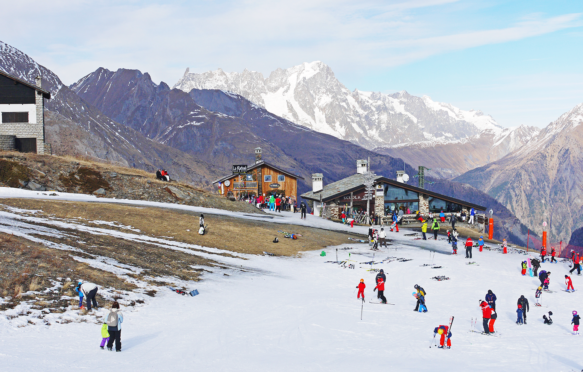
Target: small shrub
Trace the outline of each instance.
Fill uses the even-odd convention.
[[[16,162],[2,159],[0,159],[0,182],[3,182],[7,184],[11,187],[21,187],[19,180],[25,182],[30,181],[30,172],[29,168]]]

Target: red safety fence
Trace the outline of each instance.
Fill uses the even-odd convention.
[[[547,255],[550,256],[551,252],[551,247],[554,247],[557,253],[557,257],[565,257],[569,258],[571,250],[573,250],[583,256],[583,247],[580,246],[570,245],[565,242],[561,241],[557,242],[553,242],[547,241]],[[541,251],[543,245],[543,241],[535,236],[529,235],[527,242],[527,247],[529,251]]]

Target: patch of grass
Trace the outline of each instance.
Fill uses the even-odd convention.
[[[66,188],[78,188],[82,193],[90,194],[101,188],[108,190],[110,189],[110,185],[97,170],[86,167],[81,167],[75,171],[70,172],[68,175],[60,175],[59,179]]]
[[[19,180],[27,183],[30,179],[30,169],[27,167],[17,162],[12,161],[3,159],[0,159],[0,182],[6,183],[9,187],[21,187]]]

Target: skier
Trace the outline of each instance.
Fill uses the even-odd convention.
[[[539,274],[538,276],[541,283],[542,286],[550,273],[544,270],[542,270]]]
[[[104,347],[109,340],[110,335],[109,335],[108,331],[108,327],[107,323],[104,323],[102,326],[101,330],[102,340],[100,346],[101,349],[104,349]]]
[[[491,291],[493,290],[488,290],[488,292],[485,298],[486,301],[491,308],[495,310],[496,309],[496,305],[495,303],[497,299],[495,294]]]
[[[444,223],[445,221],[445,215],[443,211],[442,209],[439,215],[441,223]]]
[[[549,311],[548,313],[549,315],[547,319],[547,316],[543,315],[544,322],[545,323],[543,324],[552,325],[553,321],[551,317],[553,315],[552,311]]]
[[[79,282],[80,289],[82,292],[86,300],[87,308],[88,311],[91,311],[92,307],[92,303],[97,310],[97,302],[95,298],[96,294],[97,294],[98,288],[96,284],[90,283],[85,283]]]
[[[540,298],[542,294],[543,289],[542,286],[539,286],[536,291],[535,294],[535,306],[543,306],[540,303]]]
[[[424,312],[428,311],[427,310],[424,298],[426,294],[425,290],[417,284],[413,286],[415,288],[417,292],[416,293],[417,303],[415,308],[414,311],[419,311],[419,308],[421,304],[425,309]]]
[[[507,243],[506,239],[503,239],[503,254],[507,254],[508,253],[507,248]]]
[[[530,260],[533,268],[533,272],[534,276],[538,276],[538,270],[540,267],[540,261],[538,259],[534,258]]]
[[[116,352],[121,352],[121,325],[123,321],[123,315],[120,310],[120,305],[116,300],[112,306],[111,310],[107,317],[108,332],[110,336],[107,345],[107,349],[112,352],[112,348],[114,341],[116,345]]]
[[[574,289],[573,284],[571,278],[567,275],[565,275],[565,283],[567,287],[566,291],[569,292],[574,292]]]
[[[440,344],[439,348],[445,348],[450,349],[451,347],[451,340],[452,334],[449,330],[449,326],[445,325],[440,325],[434,329],[434,338],[437,333],[441,336],[440,339]],[[447,345],[445,345],[445,340],[447,336]]]
[[[386,276],[383,269],[381,269],[379,273],[376,275],[375,280],[377,283],[382,279],[385,283],[386,281]]]
[[[546,247],[543,246],[543,247],[540,254],[541,256],[541,263],[544,263],[545,261],[545,257],[547,253]]]
[[[484,301],[480,300],[480,306],[483,313],[483,325],[484,333],[487,334],[493,332],[493,323],[491,328],[489,322],[490,324],[492,314],[494,310]],[[491,330],[492,327],[492,332]]]
[[[359,284],[355,287],[359,289],[358,290],[357,299],[360,299],[362,296],[362,301],[364,301],[364,290],[366,287],[365,282],[364,284],[364,279],[361,279]]]
[[[475,209],[472,207],[470,211],[469,225],[470,224],[474,224],[475,214]]]
[[[523,296],[525,295],[521,295],[517,302],[517,305],[521,305],[523,312],[524,324],[526,324],[527,318],[527,312],[529,312],[529,304],[528,300]]]
[[[83,308],[83,299],[84,295],[81,289],[82,282],[79,282],[77,288],[76,286],[75,290],[78,294],[79,298],[79,309],[82,310]]]
[[[438,220],[435,218],[433,221],[432,228],[434,235],[434,240],[437,240],[437,237],[440,227]]]
[[[543,289],[546,291],[550,290],[548,288],[550,283],[550,279],[551,278],[547,277],[544,282],[543,285]]]
[[[377,286],[372,290],[375,291],[378,289],[378,296],[383,304],[386,304],[387,302],[387,301],[384,295],[384,287],[385,283],[383,279],[381,278],[380,278],[377,283]]]
[[[577,313],[577,311],[573,311],[572,314],[573,314],[573,318],[571,324],[573,324],[573,335],[579,335],[578,329],[579,327],[580,317]]]
[[[304,201],[303,200],[300,206],[301,218],[302,219],[306,219],[306,215],[307,207]]]
[[[525,261],[523,261],[521,265],[522,269],[521,273],[523,277],[524,276],[525,276],[527,269],[527,262]]]
[[[551,259],[550,263],[557,263],[555,256],[556,255],[556,251],[554,247],[551,247]]]
[[[574,250],[572,248],[571,253],[571,262],[574,263],[575,258],[576,254]]]
[[[457,254],[457,239],[453,240],[451,244],[452,244],[452,254],[458,255]]]
[[[521,305],[519,304],[518,303],[517,315],[517,319],[516,324],[524,324],[523,319],[523,310]]]
[[[482,252],[483,250],[484,243],[483,236],[480,236],[478,243],[479,245],[479,252]]]
[[[468,237],[465,243],[466,253],[466,258],[472,259],[472,252],[473,242],[471,238],[472,237]]]
[[[568,272],[571,273],[576,269],[579,276],[581,274],[580,257],[578,253],[574,256],[573,264],[574,262],[574,264],[573,268]]]

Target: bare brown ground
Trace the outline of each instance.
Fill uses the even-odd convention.
[[[40,209],[47,215],[52,215],[59,218],[83,218],[89,226],[104,227],[87,222],[92,220],[113,221],[123,225],[129,225],[150,236],[171,237],[177,241],[249,254],[261,254],[265,251],[279,255],[292,256],[304,251],[321,249],[328,246],[349,243],[348,237],[353,235],[325,230],[263,221],[254,221],[215,215],[205,215],[205,222],[209,226],[208,234],[202,236],[198,234],[198,216],[184,211],[166,209],[99,203],[90,203],[17,199],[4,199],[0,203],[24,209]],[[303,235],[296,240],[285,238],[279,230]],[[276,245],[272,242],[276,236],[280,240]]]

